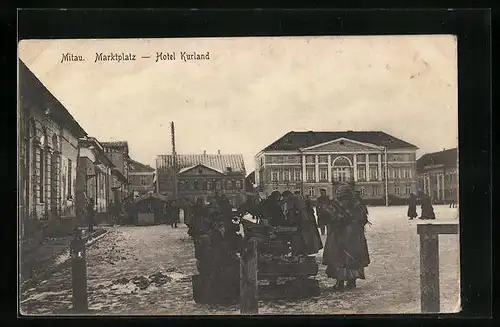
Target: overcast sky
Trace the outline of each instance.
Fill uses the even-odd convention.
[[[176,151],[181,154],[210,153],[243,153],[248,174],[254,169],[253,155],[289,131],[381,130],[418,146],[418,155],[458,146],[458,107],[456,39],[452,36],[356,36],[351,37],[224,38],[96,40],[30,40],[19,43],[19,57],[67,109],[87,132],[101,141],[125,140],[129,142],[130,155],[134,159],[154,167],[156,155],[171,153],[169,122],[176,122]],[[137,60],[125,62],[95,62],[96,53],[134,53]],[[210,53],[210,60],[186,62],[180,60],[180,51]],[[86,62],[61,62],[62,54],[67,52],[84,56]],[[156,52],[177,52],[177,61],[156,61]]]

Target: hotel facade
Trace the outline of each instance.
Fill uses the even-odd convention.
[[[354,184],[355,189],[359,192],[367,204],[404,204],[411,193],[417,193],[416,154],[417,147],[383,132],[362,132],[349,131],[345,132],[290,132],[285,135],[264,149],[255,156],[255,181],[259,191],[268,194],[276,190],[282,192],[286,190],[297,191],[309,196],[314,200],[320,195],[320,189],[326,189],[328,195],[332,197],[338,184],[344,182]]]

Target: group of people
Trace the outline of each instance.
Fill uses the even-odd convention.
[[[333,289],[340,291],[356,286],[356,279],[365,279],[364,270],[370,262],[364,228],[368,221],[368,210],[352,187],[346,183],[337,187],[333,200],[328,197],[325,190],[321,190],[321,196],[317,199],[316,208],[318,218],[317,222],[313,204],[309,198],[297,192],[293,194],[289,191],[282,192],[274,191],[258,206],[247,204],[246,209],[253,208],[254,214],[265,223],[276,226],[298,226],[297,238],[292,241],[292,253],[296,255],[314,255],[324,248],[323,257],[323,264],[327,266],[326,271],[327,276],[337,281]],[[323,235],[328,234],[324,246],[320,234],[320,230]]]
[[[413,193],[411,193],[408,202],[408,210],[407,215],[410,221],[418,217],[417,208],[417,202],[420,201],[421,205],[421,215],[419,219],[427,220],[428,219],[432,220],[435,219],[435,215],[430,196],[420,191],[418,197]]]

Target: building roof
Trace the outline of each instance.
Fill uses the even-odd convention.
[[[255,171],[252,171],[251,173],[247,175],[245,179],[251,181],[255,181]]]
[[[390,149],[408,148],[417,149],[415,145],[409,143],[381,131],[346,131],[316,132],[312,131],[304,132],[299,132],[291,131],[264,149],[264,151],[293,151],[342,138],[350,139],[355,141],[372,144]]]
[[[180,169],[178,173],[181,174],[197,167],[205,167],[214,171],[221,174],[224,174],[224,171],[219,170],[219,169],[207,166],[203,164],[195,164],[197,165],[188,166]]]
[[[130,159],[128,160],[129,164],[129,173],[138,172],[154,172],[155,170],[155,169],[148,165],[143,164],[137,161]]]
[[[79,147],[86,147],[93,148],[93,152],[96,154],[96,158],[98,162],[100,162],[109,167],[114,168],[115,166],[113,163],[105,153],[101,143],[95,138],[93,137],[83,137],[85,138],[81,138],[77,141],[79,142]]]
[[[195,166],[200,164],[218,171],[227,172],[227,168],[229,167],[233,173],[245,173],[245,168],[243,156],[242,154],[202,154],[198,155],[176,155],[178,169]],[[158,155],[156,162],[157,170],[159,171],[174,167],[174,155]]]
[[[424,170],[426,166],[442,165],[446,168],[450,168],[457,167],[458,153],[458,148],[453,148],[437,152],[425,154],[417,160],[417,170]]]
[[[126,141],[113,141],[111,142],[101,142],[102,146],[106,148],[113,148],[118,149],[123,148],[127,154],[129,153],[128,142]]]
[[[85,131],[64,106],[59,101],[44,85],[24,63],[19,59],[19,93],[21,101],[25,101],[30,97],[34,103],[41,106],[48,106],[40,109],[51,109],[50,116],[56,121],[65,123],[70,131],[71,131],[78,137],[83,137],[88,135]]]

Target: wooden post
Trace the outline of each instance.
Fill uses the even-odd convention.
[[[420,268],[421,290],[421,311],[424,313],[438,313],[440,310],[440,300],[439,277],[439,243],[438,234],[431,231],[432,225],[425,225],[423,232],[420,235]]]
[[[257,248],[257,240],[252,237],[246,245],[242,252],[240,260],[240,314],[258,314],[258,292],[257,261],[258,257]]]
[[[417,227],[417,232],[420,236],[420,269],[421,303],[421,311],[424,313],[438,313],[440,309],[439,268],[439,234],[459,234],[459,228],[458,224],[419,224]]]

